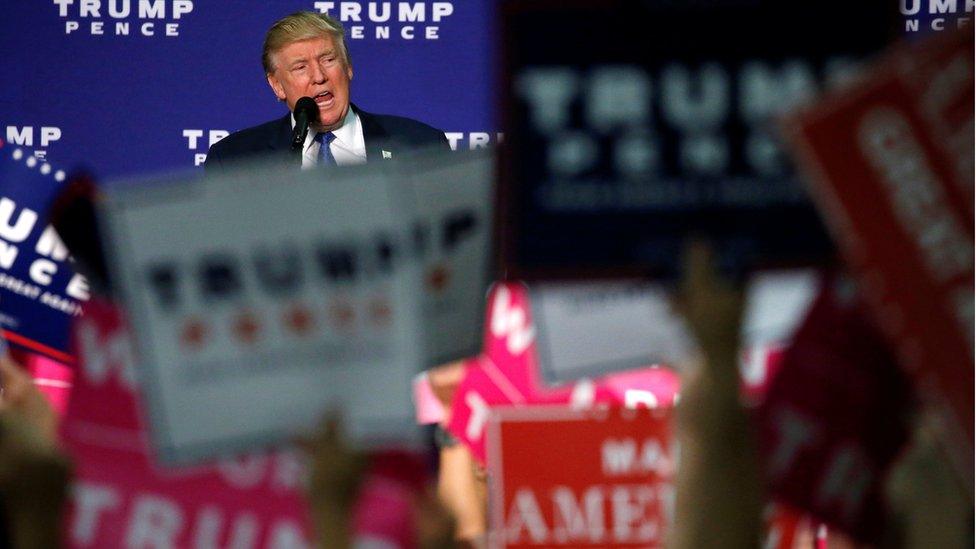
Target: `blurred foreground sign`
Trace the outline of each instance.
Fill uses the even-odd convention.
[[[161,461],[183,462],[279,442],[314,424],[328,407],[343,410],[351,437],[363,441],[403,440],[415,432],[411,414],[411,380],[423,361],[419,266],[410,241],[410,199],[388,166],[380,165],[327,171],[293,172],[256,167],[205,180],[169,182],[111,191],[105,207],[109,256],[127,306],[139,352],[137,376],[147,403],[153,441]]]
[[[74,466],[74,479],[65,522],[63,546],[71,548],[118,547],[308,547],[313,540],[304,482],[306,474],[301,454],[288,449],[243,455],[210,464],[186,468],[162,467],[153,459],[138,404],[141,396],[134,384],[132,366],[133,354],[124,317],[114,304],[96,300],[86,305],[85,315],[75,323],[75,350],[79,359],[74,389],[60,428],[60,439]]]
[[[68,251],[47,219],[47,210],[56,193],[63,187],[64,173],[54,170],[47,162],[31,156],[28,151],[0,139],[0,329],[10,343],[33,353],[38,353],[63,363],[74,362],[67,349],[69,324],[74,316],[80,315],[82,304],[90,297],[87,281],[73,270],[69,262]]]
[[[532,311],[537,332],[537,345],[540,371],[545,381],[551,384],[598,376],[653,364],[676,365],[686,363],[692,352],[693,343],[681,318],[672,310],[666,289],[662,285],[640,284],[594,284],[541,284],[530,288]]]
[[[684,239],[691,234],[705,235],[714,242],[723,268],[735,272],[749,267],[812,261],[831,251],[830,243],[770,123],[774,116],[855,74],[858,61],[881,50],[887,42],[895,6],[887,0],[848,2],[840,12],[811,3],[762,0],[746,2],[562,2],[526,1],[506,3],[503,21],[504,97],[506,140],[499,204],[505,209],[501,246],[507,274],[513,279],[566,278],[626,275],[675,275]]]
[[[769,488],[777,500],[807,511],[863,541],[876,541],[883,528],[882,490],[887,469],[898,454],[906,438],[908,417],[911,410],[911,393],[906,376],[900,371],[888,345],[868,317],[848,283],[827,282],[783,355],[779,373],[771,379],[765,398],[758,409],[759,447]]]
[[[791,118],[794,145],[811,177],[814,193],[849,263],[860,276],[865,299],[872,308],[880,327],[892,342],[902,365],[916,376],[919,388],[943,414],[960,471],[972,482],[973,458],[974,214],[974,119],[973,34],[971,25],[963,31],[947,33],[893,52],[863,82]]]
[[[60,440],[74,467],[70,504],[66,510],[63,546],[70,548],[138,547],[305,549],[316,545],[310,513],[307,456],[295,449],[287,448],[243,454],[202,465],[187,467],[162,466],[153,458],[139,404],[143,398],[133,380],[133,355],[126,319],[116,304],[96,299],[86,305],[84,316],[74,323],[74,350],[78,357],[75,384],[67,410],[60,425]],[[411,520],[412,487],[418,469],[405,454],[389,453],[372,454],[349,520],[356,547],[372,542],[407,548],[412,530],[402,526]]]
[[[664,364],[679,367],[688,363],[692,358],[696,345],[679,314],[672,308],[670,295],[665,285],[649,283],[562,283],[535,284],[530,287],[532,314],[536,332],[539,368],[544,380],[550,384],[576,380],[585,377],[593,378],[628,369],[655,364]],[[747,304],[742,331],[744,347],[754,356],[763,349],[788,343],[815,295],[818,274],[810,269],[758,272],[750,277],[747,287]]]
[[[674,500],[673,478],[677,454],[672,435],[672,409],[644,410],[624,410],[617,408],[588,411],[574,411],[564,407],[505,408],[493,411],[488,427],[488,465],[492,503],[491,530],[498,538],[491,540],[491,547],[663,547],[666,531],[673,518]]]
[[[426,365],[432,367],[456,360],[476,356],[481,350],[486,298],[490,281],[489,268],[493,216],[494,155],[483,151],[475,153],[458,153],[426,156],[414,159],[404,182],[409,182],[408,191],[413,200],[415,242],[423,262],[423,312],[426,347]]]

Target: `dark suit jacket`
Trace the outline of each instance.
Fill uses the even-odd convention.
[[[236,132],[217,142],[210,148],[204,165],[206,171],[212,173],[238,161],[265,158],[273,158],[296,167],[301,167],[301,155],[290,150],[292,128],[290,112],[282,118]],[[351,105],[360,118],[363,132],[368,163],[382,158],[382,151],[389,151],[395,159],[401,154],[424,149],[450,150],[449,144],[443,132],[417,121],[399,116],[371,114]]]

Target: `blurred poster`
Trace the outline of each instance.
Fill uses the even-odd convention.
[[[888,337],[902,365],[916,377],[921,393],[943,414],[960,472],[972,482],[973,465],[974,301],[974,120],[973,33],[971,25],[963,31],[946,32],[895,50],[856,85],[829,96],[823,102],[798,112],[791,120],[793,145],[811,177],[811,187],[843,253],[859,278],[863,295],[883,333]]]
[[[429,155],[413,159],[407,171],[416,222],[414,237],[423,261],[423,312],[426,342],[426,366],[434,366],[477,355],[481,350],[486,297],[490,280],[489,271],[492,246],[493,198],[495,163],[493,153],[481,152]]]
[[[548,283],[531,285],[530,292],[540,372],[545,382],[552,384],[605,375],[623,370],[654,364],[664,364],[680,367],[693,358],[696,345],[683,320],[671,303],[672,294],[663,284],[639,283]],[[750,277],[746,286],[746,302],[742,330],[744,381],[748,384],[766,376],[756,369],[766,367],[766,350],[787,344],[809,308],[818,287],[818,274],[812,270],[759,271]]]
[[[748,349],[764,346],[788,343],[805,317],[818,293],[821,282],[820,272],[810,269],[796,269],[792,270],[767,271],[756,273],[750,277],[746,289],[746,303],[742,321],[742,346]]]
[[[549,387],[544,383],[539,370],[537,332],[529,301],[530,295],[528,288],[520,283],[505,282],[494,285],[489,300],[483,355],[464,362],[465,374],[455,391],[450,407],[451,413],[446,425],[447,430],[465,444],[479,462],[484,463],[486,458],[485,431],[487,421],[492,410],[499,407],[561,406],[566,408],[583,409],[598,405],[621,405],[630,408],[644,407],[654,409],[673,406],[676,402],[680,384],[677,374],[667,367],[643,367],[614,373],[594,379],[584,378],[555,387]]]
[[[771,380],[765,397],[757,411],[759,450],[771,495],[778,501],[805,511],[841,529],[860,541],[877,543],[883,533],[884,521],[883,489],[887,471],[906,442],[913,397],[907,379],[897,366],[892,352],[848,282],[835,282],[824,286],[785,352],[779,373]]]
[[[308,547],[314,540],[305,489],[305,464],[299,452],[287,449],[243,455],[202,466],[179,469],[159,466],[151,454],[146,427],[140,412],[140,393],[134,382],[133,362],[134,354],[123,314],[114,304],[95,300],[86,306],[86,315],[75,324],[75,349],[79,358],[74,390],[60,428],[60,439],[74,466],[74,478],[65,521],[63,546],[71,548],[100,547]]]
[[[835,10],[813,3],[771,1],[719,2],[508,2],[503,11],[502,59],[505,64],[503,97],[506,137],[499,204],[507,212],[502,222],[502,256],[508,276],[522,280],[638,275],[675,276],[683,243],[689,235],[704,235],[714,242],[722,268],[735,274],[750,268],[813,262],[831,253],[831,244],[776,135],[773,117],[854,75],[859,61],[881,50],[894,32],[895,4],[886,0],[847,3]]]
[[[78,357],[76,385],[60,428],[60,440],[72,461],[74,473],[71,495],[66,512],[63,546],[71,548],[132,547],[170,547],[307,548],[315,545],[315,530],[310,514],[308,477],[312,466],[307,456],[293,447],[247,453],[201,465],[174,468],[159,464],[151,452],[146,424],[140,412],[141,395],[134,381],[133,353],[127,320],[117,304],[97,299],[86,305],[85,315],[74,324],[74,350]],[[406,548],[415,542],[411,526],[414,486],[424,483],[424,467],[400,452],[371,453],[349,521],[354,544],[383,543]]]
[[[65,175],[42,158],[35,157],[25,148],[0,139],[0,329],[9,343],[32,353],[38,353],[62,363],[73,363],[74,359],[68,351],[68,329],[72,318],[81,314],[81,305],[90,297],[87,281],[72,269],[68,251],[53,227],[48,224],[47,211],[57,192],[62,188]],[[58,135],[55,128],[41,127],[36,129],[38,140],[46,142]],[[36,128],[22,129],[33,137]]]
[[[536,329],[539,366],[544,380],[551,384],[591,377],[653,364],[683,365],[690,359],[694,344],[681,318],[671,307],[669,294],[663,286],[646,284],[595,284],[553,284],[532,286],[530,292]]]
[[[591,411],[577,411],[556,407],[498,409],[492,415],[488,429],[488,469],[490,482],[492,547],[663,547],[667,530],[673,519],[675,490],[673,484],[678,452],[672,434],[672,410],[626,410],[614,408]]]
[[[409,249],[410,201],[385,164],[291,173],[257,166],[205,180],[176,180],[109,190],[104,209],[109,255],[130,316],[139,353],[138,380],[146,398],[156,452],[164,462],[184,462],[279,442],[314,424],[328,408],[342,409],[351,438],[363,442],[403,441],[416,432],[411,415],[411,379],[421,368],[423,354],[419,263]]]

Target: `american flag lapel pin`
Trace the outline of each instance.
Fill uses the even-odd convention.
[[[382,150],[382,158],[385,159],[390,159],[392,158],[392,154],[390,151]]]

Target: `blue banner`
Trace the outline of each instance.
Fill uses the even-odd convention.
[[[494,3],[488,0],[390,2],[386,1],[243,0],[232,3],[202,0],[16,0],[5,4],[0,22],[0,45],[5,53],[0,65],[8,78],[0,100],[1,137],[41,159],[48,158],[65,168],[85,167],[101,180],[155,172],[200,168],[211,143],[231,132],[283,116],[286,111],[268,86],[260,61],[264,33],[279,18],[299,10],[326,12],[342,21],[354,70],[351,100],[365,111],[412,117],[444,131],[456,149],[476,148],[497,141],[491,78]]]
[[[6,142],[0,142],[0,312],[0,326],[6,339],[11,343],[32,352],[43,354],[61,362],[72,362],[67,352],[69,322],[72,317],[81,313],[81,303],[89,298],[89,288],[85,278],[74,273],[69,262],[68,251],[52,227],[48,225],[45,213],[50,202],[63,184],[65,173],[29,154],[25,149]]]

